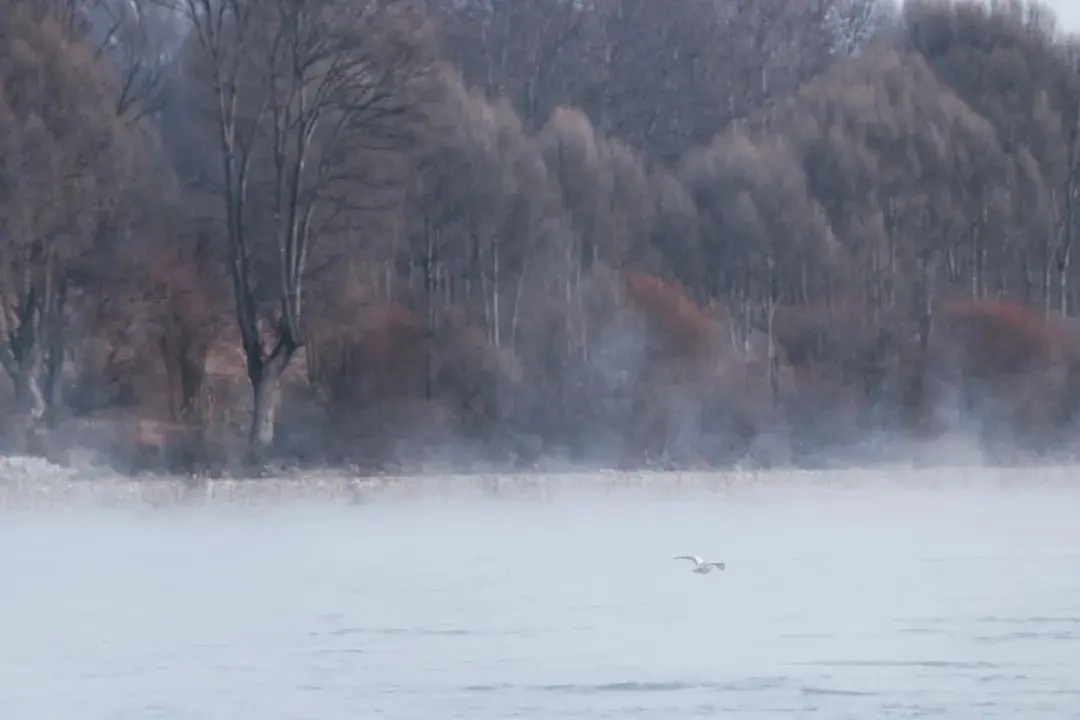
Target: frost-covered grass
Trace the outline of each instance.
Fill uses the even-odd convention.
[[[109,508],[153,509],[175,505],[249,505],[306,502],[346,504],[426,498],[485,498],[516,500],[554,499],[575,496],[599,497],[620,495],[671,498],[706,495],[767,497],[771,491],[808,492],[915,487],[925,489],[996,485],[1072,485],[1080,475],[1075,467],[1049,467],[1014,469],[968,466],[925,469],[902,467],[864,469],[703,472],[626,472],[486,473],[464,474],[435,473],[370,477],[332,470],[250,480],[161,477],[133,479],[96,468],[82,470],[59,467],[37,458],[0,457],[0,508],[11,509],[96,507]]]

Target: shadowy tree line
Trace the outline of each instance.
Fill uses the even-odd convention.
[[[11,0],[0,11],[0,397],[6,447],[63,458],[91,450],[120,467],[223,468],[274,461],[382,466],[431,461],[528,465],[550,459],[601,465],[696,467],[867,459],[914,441],[970,432],[1000,461],[1075,453],[1080,395],[1080,349],[1072,319],[1079,301],[1073,256],[1080,174],[1080,41],[1058,32],[1051,12],[1033,3],[909,0],[898,10],[883,0],[518,0],[510,4],[467,0]]]

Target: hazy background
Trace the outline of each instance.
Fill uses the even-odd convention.
[[[1054,10],[1057,14],[1062,28],[1072,32],[1080,31],[1080,4],[1072,0],[1046,0],[1046,5]]]
[[[196,508],[135,512],[8,512],[0,523],[0,638],[0,706],[12,720],[101,719],[283,720],[360,717],[415,719],[683,718],[736,710],[742,718],[791,717],[815,711],[824,717],[1070,717],[1080,710],[1080,526],[1074,521],[1080,491],[1022,476],[1008,489],[1003,474],[958,471],[935,476],[936,490],[919,474],[862,474],[865,489],[814,489],[805,479],[777,474],[722,494],[675,490],[666,500],[618,492],[607,498],[569,492],[544,502],[449,499],[343,506]],[[727,561],[726,573],[695,576],[680,553]]]

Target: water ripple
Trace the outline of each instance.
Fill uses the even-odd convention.
[[[554,693],[583,694],[606,693],[665,693],[702,690],[732,692],[754,692],[777,688],[788,683],[789,679],[781,677],[755,677],[739,681],[725,682],[651,681],[619,681],[603,683],[561,683],[532,685],[528,684],[492,684],[470,685],[462,688],[465,692],[476,693],[518,692],[524,690]]]
[[[847,667],[915,668],[970,670],[990,670],[1002,668],[1002,665],[983,661],[912,660],[823,660],[791,663],[797,666],[826,667],[842,668]]]
[[[880,695],[880,693],[869,691],[860,691],[832,688],[810,687],[803,687],[801,690],[802,694],[812,696],[816,695],[822,696],[859,697],[871,697]]]
[[[340,637],[356,635],[395,636],[460,636],[478,634],[471,630],[462,628],[389,627],[381,628],[347,627],[325,631],[313,631],[308,634],[313,637]]]

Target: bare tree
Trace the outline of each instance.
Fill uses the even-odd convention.
[[[0,363],[14,381],[19,409],[33,423],[48,418],[57,398],[59,373],[65,358],[65,328],[73,274],[109,223],[124,175],[125,150],[116,117],[109,104],[109,83],[93,64],[88,46],[66,38],[62,24],[52,15],[33,13],[41,8],[15,5],[5,9],[0,37],[0,119],[4,145],[0,153],[0,357]]]
[[[433,16],[437,18],[444,51],[460,68],[466,82],[491,94],[508,98],[526,126],[534,129],[541,126],[556,106],[578,95],[589,80],[591,43],[595,33],[596,5],[568,0],[517,0],[513,2],[477,0],[453,1],[427,0]]]
[[[406,138],[417,107],[417,90],[428,69],[422,19],[410,0],[377,0],[360,4],[339,0],[179,0],[191,26],[213,98],[212,113],[220,172],[218,192],[223,206],[229,249],[229,268],[240,335],[254,397],[249,446],[255,459],[272,444],[283,371],[304,341],[302,305],[305,271],[316,240],[332,218],[347,208],[348,191],[371,179],[363,164],[367,152],[393,151]],[[265,328],[256,293],[255,257],[259,238],[272,237],[275,265],[273,328]],[[253,211],[260,203],[270,210],[265,220]],[[267,197],[255,196],[268,187]]]
[[[114,69],[117,87],[116,107],[118,114],[135,120],[161,112],[167,98],[167,70],[179,36],[175,14],[153,0],[98,0],[100,18],[95,35],[100,53]]]
[[[873,40],[881,35],[895,16],[896,9],[890,0],[826,0],[824,19],[833,54],[839,57],[854,57],[860,55]]]

